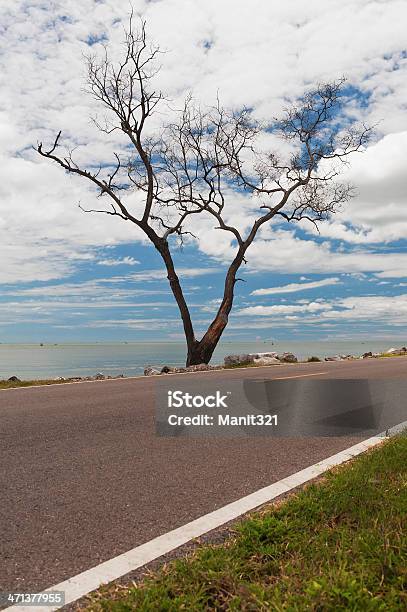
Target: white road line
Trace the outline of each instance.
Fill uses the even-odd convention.
[[[272,380],[281,380],[297,378],[308,377],[320,375],[328,373],[328,371],[322,371],[324,372],[320,372],[308,374],[304,374],[289,376],[280,377],[271,379]]]
[[[141,567],[154,560],[240,516],[313,479],[335,466],[339,465],[381,443],[385,436],[398,432],[407,427],[406,421],[378,435],[365,440],[311,466],[210,513],[180,527],[155,538],[129,551],[98,565],[54,586],[48,588],[43,592],[56,591],[65,591],[65,604],[69,604],[86,595],[97,588]],[[30,606],[28,611],[27,606],[14,605],[5,609],[14,612],[52,612],[61,606]]]

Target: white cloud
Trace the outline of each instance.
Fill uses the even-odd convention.
[[[406,3],[401,0],[333,0],[328,4],[322,0],[281,2],[214,0],[164,0],[160,2],[134,1],[135,13],[145,13],[152,36],[168,51],[162,58],[163,68],[156,86],[167,92],[175,108],[190,88],[203,103],[214,103],[218,90],[225,105],[247,104],[261,117],[278,115],[287,98],[297,95],[311,83],[347,75],[351,83],[370,95],[369,104],[362,114],[368,122],[380,121],[379,130],[386,137],[352,162],[348,175],[359,187],[359,197],[333,222],[320,228],[327,242],[322,245],[278,233],[275,239],[259,241],[248,255],[251,267],[286,272],[320,272],[324,273],[372,271],[382,276],[405,276],[406,255],[365,251],[337,254],[329,245],[330,239],[339,239],[353,244],[388,241],[407,236],[406,189],[404,165],[407,149],[407,88],[405,46]],[[88,117],[98,111],[93,101],[83,93],[83,54],[90,50],[85,40],[106,34],[117,53],[129,9],[128,3],[90,0],[54,1],[44,10],[43,0],[2,0],[0,7],[1,38],[0,71],[2,82],[0,92],[0,182],[1,282],[57,279],[73,273],[79,263],[95,259],[98,247],[145,240],[133,225],[102,215],[85,216],[76,206],[79,200],[86,208],[95,206],[95,194],[81,180],[70,180],[61,170],[41,161],[30,148],[39,138],[48,141],[60,128],[69,143],[80,146],[75,152],[80,161],[109,162],[113,151],[124,144],[115,134],[107,138],[96,132]],[[224,259],[231,257],[230,240],[223,232],[200,232],[202,252]],[[249,207],[232,213],[242,227],[247,223]],[[137,198],[130,199],[132,209],[137,209]],[[96,43],[91,50],[101,50]]]
[[[161,270],[145,270],[140,272],[130,274],[74,283],[66,283],[43,285],[38,287],[24,288],[9,288],[3,293],[4,297],[37,298],[50,298],[55,300],[68,297],[79,302],[86,302],[95,304],[99,301],[110,300],[109,305],[116,304],[121,300],[162,294],[171,295],[166,282],[162,288],[138,287],[138,283],[143,283],[153,281],[161,281],[166,279],[166,272]],[[218,271],[211,268],[192,268],[179,270],[183,278],[193,278],[215,273]],[[130,306],[133,302],[129,302],[122,305]]]
[[[407,174],[406,169],[407,147],[407,130],[399,133],[389,134],[371,146],[362,154],[352,156],[350,166],[343,175],[343,179],[349,181],[357,187],[357,196],[340,212],[335,215],[330,222],[322,223],[319,228],[322,236],[355,244],[389,242],[405,238],[407,234]]]
[[[382,322],[391,325],[403,325],[407,324],[407,294],[403,294],[396,296],[358,296],[345,298],[337,300],[330,310],[322,313],[321,317],[328,319],[332,319],[344,321],[358,321],[358,320]]]
[[[407,293],[402,295],[384,296],[377,295],[363,296],[354,296],[325,301],[311,302],[304,304],[303,301],[292,304],[281,304],[270,306],[260,305],[241,309],[235,314],[246,318],[244,323],[233,321],[232,326],[244,326],[258,328],[265,328],[275,326],[277,321],[279,325],[287,326],[289,321],[300,321],[301,325],[321,325],[325,321],[338,324],[344,323],[348,325],[352,323],[381,324],[389,328],[393,326],[407,326]],[[257,317],[261,318],[263,322],[257,323]],[[287,321],[285,325],[283,319]]]
[[[284,293],[291,293],[318,288],[331,285],[335,285],[340,283],[340,279],[336,277],[333,277],[313,282],[297,283],[293,283],[278,287],[268,288],[263,288],[255,290],[250,295],[268,295]]]
[[[152,295],[168,293],[167,288],[159,289],[134,288],[126,276],[116,277],[106,279],[102,279],[73,283],[65,283],[20,289],[15,288],[9,289],[5,292],[5,296],[31,297],[44,296],[53,298],[68,297],[83,299],[87,299],[91,298],[96,299],[109,297],[114,298],[137,297],[145,295]]]
[[[83,327],[92,328],[90,317],[97,317],[100,312],[114,310],[148,312],[155,309],[176,309],[177,305],[166,282],[162,283],[167,275],[162,270],[145,270],[137,273],[74,283],[51,284],[27,288],[9,287],[3,291],[3,299],[0,303],[0,325],[9,325],[20,323],[48,323],[48,325],[61,328],[61,320],[75,318],[75,323],[67,323],[68,328]],[[216,272],[217,270],[206,268],[193,268],[180,271],[183,277],[193,278]],[[118,325],[106,325],[96,320],[95,327],[118,327]],[[121,326],[125,325],[126,318],[124,316]],[[201,307],[192,302],[191,306]],[[133,325],[129,325],[129,328],[137,328]],[[108,321],[108,315],[103,320]],[[149,283],[148,289],[145,284]]]
[[[19,282],[33,280],[49,280],[63,277],[74,271],[78,262],[94,258],[94,248],[101,246],[129,242],[141,237],[136,227],[105,215],[87,214],[80,210],[77,205],[79,201],[88,204],[93,202],[95,196],[84,183],[70,179],[55,167],[21,158],[4,158],[0,152],[0,211],[1,257],[0,282]]]
[[[174,319],[166,318],[143,318],[133,319],[109,319],[98,321],[85,322],[81,324],[69,324],[55,325],[56,328],[72,329],[76,329],[80,328],[85,329],[99,329],[120,328],[144,331],[150,326],[152,329],[157,330],[168,331],[168,329],[178,328],[180,326],[180,322],[178,318]]]
[[[146,281],[157,281],[167,279],[167,270],[148,270],[146,271],[134,273],[128,276],[128,280],[141,282]],[[177,268],[177,272],[181,278],[192,278],[220,273],[219,269],[210,267],[198,268],[181,268]]]
[[[267,316],[274,315],[289,314],[298,312],[299,313],[311,313],[328,310],[331,307],[328,303],[312,302],[306,304],[299,304],[287,305],[283,304],[268,306],[252,306],[241,309],[236,314],[243,315]]]
[[[323,274],[336,273],[347,273],[370,272],[380,277],[407,277],[407,253],[392,251],[380,252],[382,251],[366,248],[359,248],[348,251],[335,251],[328,241],[320,243],[296,237],[293,232],[279,230],[269,233],[270,239],[260,239],[252,245],[247,256],[250,267],[258,271],[268,271],[298,274],[302,272]]]
[[[98,261],[98,265],[104,266],[111,267],[122,265],[127,265],[131,266],[139,264],[140,262],[134,258],[129,256],[124,257],[116,259],[105,259]]]

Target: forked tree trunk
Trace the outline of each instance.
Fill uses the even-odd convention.
[[[228,317],[233,305],[234,289],[236,281],[236,274],[244,258],[245,248],[240,248],[227,273],[225,281],[223,300],[214,319],[208,328],[201,340],[197,340],[195,336],[189,310],[184,297],[181,285],[177,276],[167,240],[160,240],[155,245],[163,258],[167,271],[167,275],[171,289],[179,308],[183,324],[187,347],[187,353],[186,366],[204,364],[208,364],[228,322]]]
[[[186,366],[189,366],[203,364],[208,364],[210,361],[222,334],[224,328],[219,332],[212,331],[209,336],[207,331],[205,342],[203,340],[197,341],[188,348],[187,355]]]
[[[228,318],[233,305],[234,291],[236,280],[236,274],[244,258],[244,250],[241,248],[230,266],[226,276],[225,282],[223,299],[214,319],[206,332],[200,341],[193,347],[190,356],[188,350],[188,358],[187,365],[196,365],[200,363],[208,364],[219,341],[228,323]]]

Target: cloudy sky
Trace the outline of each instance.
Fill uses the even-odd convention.
[[[360,119],[377,126],[375,137],[365,152],[352,157],[345,178],[357,186],[357,196],[342,211],[320,226],[318,235],[312,226],[272,225],[251,248],[243,274],[246,282],[238,284],[235,310],[226,335],[227,339],[266,339],[393,338],[407,340],[407,45],[405,33],[407,6],[404,0],[287,0],[237,0],[133,0],[134,11],[147,19],[149,36],[165,50],[157,83],[176,107],[189,92],[204,105],[214,103],[218,94],[226,107],[250,106],[259,118],[277,117],[288,100],[293,99],[313,84],[346,76],[350,86],[349,109]],[[71,178],[38,156],[32,148],[40,139],[48,143],[59,129],[82,163],[109,163],[119,143],[97,131],[90,118],[101,111],[84,92],[84,55],[101,52],[103,44],[110,44],[113,54],[119,54],[129,10],[128,0],[2,0],[0,4],[0,341],[11,342],[177,339],[182,337],[177,311],[156,253],[130,224],[102,215],[88,215],[77,206],[94,207],[96,194],[82,180]],[[203,228],[200,242],[187,244],[175,257],[198,333],[208,324],[221,294],[224,271],[233,251],[219,231]]]

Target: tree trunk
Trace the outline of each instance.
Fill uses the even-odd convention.
[[[221,332],[220,335],[212,334],[210,338],[208,337],[204,344],[202,340],[200,341],[196,341],[195,345],[188,348],[186,364],[187,368],[189,366],[203,364],[208,364],[210,361],[221,336]]]
[[[242,246],[239,250],[235,258],[230,266],[225,279],[224,294],[222,302],[214,319],[201,340],[195,343],[188,352],[187,365],[197,365],[201,363],[208,364],[227,324],[229,315],[233,305],[234,293],[234,289],[236,282],[236,274],[243,260],[246,249]]]
[[[195,344],[188,349],[187,361],[186,365],[208,364],[227,324],[228,320],[228,316],[225,308],[220,308],[215,318],[212,322],[202,339],[199,341],[195,341]],[[230,312],[233,300],[233,293],[231,297]]]
[[[228,317],[233,305],[234,292],[234,288],[236,281],[236,274],[243,260],[247,245],[242,245],[230,266],[227,273],[225,281],[223,300],[214,319],[211,323],[201,340],[196,340],[190,315],[174,265],[167,240],[160,239],[153,242],[161,255],[165,264],[167,271],[167,275],[173,295],[178,305],[183,324],[187,347],[187,353],[186,366],[204,364],[208,364],[228,322]]]
[[[195,338],[194,331],[188,307],[183,294],[182,288],[177,275],[167,241],[162,239],[154,241],[154,243],[156,248],[161,255],[165,264],[167,271],[167,277],[169,281],[171,289],[178,306],[183,324],[187,347],[187,356],[186,365],[192,365],[188,362],[192,360],[199,343]],[[202,363],[202,361],[197,362],[195,361],[192,363]]]

